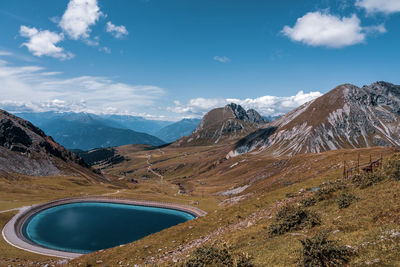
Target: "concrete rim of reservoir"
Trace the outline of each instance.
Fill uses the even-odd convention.
[[[72,259],[83,255],[84,254],[61,251],[44,247],[34,243],[26,238],[23,233],[23,226],[31,217],[40,212],[47,209],[65,204],[89,202],[104,203],[111,203],[138,206],[163,208],[167,209],[171,209],[188,213],[195,217],[195,218],[205,216],[206,212],[195,207],[181,204],[168,203],[164,202],[134,200],[121,198],[97,197],[78,197],[76,198],[69,198],[56,200],[49,202],[32,206],[26,209],[21,209],[4,227],[2,231],[2,235],[5,241],[9,244],[20,249],[34,253],[54,257]]]

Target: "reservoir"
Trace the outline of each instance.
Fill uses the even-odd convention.
[[[94,202],[77,203],[65,204],[49,208],[36,213],[25,222],[22,228],[23,235],[31,242],[43,247],[67,252],[80,253],[88,253],[99,250],[113,247],[132,242],[151,234],[195,218],[195,216],[189,213],[172,209],[153,207],[112,203]]]

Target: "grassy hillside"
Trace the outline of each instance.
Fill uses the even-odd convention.
[[[228,247],[229,254],[238,255],[243,252],[248,254],[254,266],[293,266],[300,260],[302,246],[300,241],[324,231],[330,232],[328,239],[338,241],[338,246],[351,246],[357,253],[351,256],[350,263],[356,265],[364,265],[368,262],[378,261],[392,267],[399,259],[398,249],[400,245],[397,235],[400,231],[400,205],[397,199],[400,183],[385,176],[383,180],[366,187],[356,186],[360,182],[344,181],[345,187],[329,193],[313,205],[304,209],[318,213],[321,224],[311,227],[300,228],[278,235],[271,235],[271,225],[279,223],[275,218],[278,211],[289,203],[298,206],[311,196],[327,190],[310,191],[317,187],[324,188],[323,183],[341,178],[344,159],[351,166],[355,166],[359,153],[361,162],[369,161],[370,155],[374,160],[382,155],[386,162],[397,150],[386,148],[377,148],[334,151],[318,154],[311,154],[274,158],[266,154],[249,154],[226,160],[227,148],[215,146],[211,147],[146,149],[135,146],[124,146],[115,149],[127,160],[101,170],[105,175],[114,180],[113,184],[92,183],[81,177],[47,177],[39,178],[20,176],[15,180],[0,179],[0,211],[43,202],[62,197],[82,195],[107,195],[137,199],[157,200],[194,205],[208,212],[207,216],[169,228],[133,243],[87,255],[67,263],[72,266],[123,266],[146,263],[152,266],[167,266],[184,264],[199,247],[210,246],[216,248]],[[0,246],[4,248],[0,254],[0,265],[7,265],[19,255],[17,262],[28,266],[31,262],[51,263],[52,259],[17,250],[2,242]],[[352,194],[357,198],[349,207],[340,209],[337,203],[338,198],[346,200],[341,193]],[[16,211],[0,213],[0,223],[4,224]]]
[[[197,248],[205,246],[221,247],[225,242],[230,248],[231,254],[244,252],[251,256],[254,266],[293,266],[300,260],[302,246],[300,241],[324,231],[330,232],[329,240],[339,241],[339,247],[348,245],[358,252],[350,257],[351,263],[363,265],[377,261],[393,265],[399,258],[394,250],[398,247],[397,233],[400,229],[396,222],[390,222],[391,215],[397,216],[396,211],[399,207],[394,198],[400,186],[399,182],[386,178],[381,182],[366,188],[360,188],[351,181],[344,181],[345,187],[337,191],[329,193],[326,199],[317,202],[314,206],[305,208],[318,214],[321,224],[314,227],[301,229],[275,236],[270,236],[270,226],[275,223],[275,216],[280,209],[289,203],[300,206],[303,200],[314,194],[310,189],[318,187],[324,188],[323,183],[342,178],[342,160],[354,165],[360,152],[362,162],[368,161],[369,157],[378,158],[382,152],[386,159],[396,151],[390,149],[374,148],[371,149],[334,151],[320,154],[300,155],[296,157],[275,159],[260,155],[248,156],[246,170],[253,170],[246,173],[239,169],[228,174],[223,172],[226,163],[219,164],[212,172],[216,173],[220,172],[219,179],[212,177],[196,178],[197,185],[193,185],[192,191],[183,195],[190,197],[198,196],[200,205],[204,201],[214,197],[220,204],[213,206],[201,206],[210,213],[205,217],[170,228],[128,245],[88,255],[71,262],[75,265],[99,262],[120,265],[139,263],[166,266],[183,263]],[[240,175],[241,179],[254,176],[254,173],[264,173],[267,177],[253,184],[237,196],[224,197],[215,195],[211,190],[202,190],[202,185],[225,187],[234,187],[236,175]],[[338,207],[337,200],[343,192],[354,194],[358,200],[343,210]],[[285,160],[290,160],[290,164],[280,168],[281,172],[266,174],[265,167],[282,164]],[[154,166],[167,163],[162,160],[165,155],[159,155]],[[383,243],[379,243],[381,234],[385,236]],[[386,250],[379,251],[390,244]],[[174,160],[180,159],[178,154]],[[234,159],[238,162],[244,159]],[[375,219],[382,217],[386,219]]]

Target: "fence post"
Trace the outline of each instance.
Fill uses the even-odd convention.
[[[346,162],[344,159],[343,164],[343,178],[346,178]]]

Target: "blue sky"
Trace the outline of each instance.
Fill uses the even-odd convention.
[[[30,110],[84,111],[98,113],[119,113],[145,116],[151,118],[175,120],[185,117],[199,117],[212,108],[234,101],[248,108],[255,108],[265,115],[281,114],[332,89],[341,83],[352,83],[360,86],[381,80],[399,84],[400,0],[320,0],[308,1],[288,0],[276,1],[254,0],[120,0],[1,0],[0,5],[0,107],[11,111]]]

